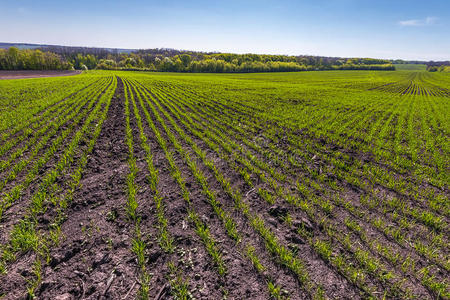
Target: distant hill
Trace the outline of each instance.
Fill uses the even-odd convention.
[[[41,44],[19,43],[10,43],[0,42],[0,48],[6,49],[10,47],[15,47],[19,49],[39,49],[48,50],[61,49],[77,51],[83,49],[89,52],[97,50],[98,51],[107,51],[113,53],[127,53],[127,54],[138,51],[138,49],[129,49],[111,48],[89,47],[68,46],[56,45]]]
[[[304,55],[288,55],[242,54],[195,51],[166,48],[140,49],[109,48],[71,46],[25,43],[14,43],[0,42],[0,69],[5,70],[42,69],[108,69],[162,71],[181,72],[274,72],[297,71],[324,70],[423,70],[434,66],[437,68],[442,65],[448,65],[450,62],[416,61],[397,60],[387,59],[331,57]],[[7,49],[13,47],[19,50],[17,54],[9,54]]]
[[[134,53],[142,55],[148,54],[155,55],[161,55],[169,57],[174,57],[175,55],[186,54],[197,57],[199,56],[215,54],[222,54],[222,52],[212,51],[197,51],[183,50],[168,48],[158,48],[136,49],[114,48],[89,47],[77,46],[67,46],[43,44],[21,43],[14,43],[0,42],[0,49],[6,49],[10,47],[15,47],[19,49],[40,49],[44,51],[50,51],[64,56],[73,55],[79,53],[84,55],[91,54],[101,57],[105,57],[109,54],[129,54]],[[385,59],[396,66],[400,70],[417,68],[418,69],[423,69],[423,66],[411,66],[414,65],[423,65],[432,66],[449,65],[448,61],[443,62],[439,61],[438,62],[432,61],[412,61],[397,59]],[[291,57],[303,57],[319,59],[321,58],[330,61],[334,61],[342,59],[346,59],[341,57],[331,57],[307,55],[294,55]],[[400,66],[405,64],[410,66]]]
[[[396,70],[416,71],[424,71],[427,69],[427,65],[425,64],[394,64]]]
[[[4,43],[0,42],[0,48],[6,49],[10,47],[15,47],[19,49],[35,49],[46,45],[31,44],[23,43]]]

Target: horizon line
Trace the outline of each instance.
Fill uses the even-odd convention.
[[[36,43],[30,42],[4,42],[0,41],[0,44],[17,44],[39,46],[69,47],[76,48],[90,48],[101,49],[122,50],[126,50],[135,51],[144,50],[163,49],[174,50],[182,52],[196,52],[203,53],[226,54],[232,54],[243,55],[247,54],[266,55],[296,56],[326,57],[333,58],[365,58],[391,60],[415,61],[420,62],[450,62],[450,59],[438,60],[414,59],[392,58],[371,57],[367,56],[336,56],[324,55],[302,54],[274,54],[251,52],[243,52],[239,53],[235,52],[217,51],[196,50],[180,49],[168,47],[144,48],[134,48],[112,47],[88,46],[80,46],[57,44]]]

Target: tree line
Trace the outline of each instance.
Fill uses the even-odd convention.
[[[427,71],[432,72],[450,72],[450,61],[431,61],[427,63]]]
[[[34,50],[28,49],[20,50],[14,47],[10,47],[9,49],[0,49],[0,70],[69,70],[73,68],[72,64],[62,59],[60,55],[50,52],[38,50],[39,49]]]
[[[21,50],[14,47],[7,49],[0,49],[0,70],[60,70],[77,69],[82,70],[97,69],[120,70],[136,70],[170,72],[214,72],[219,73],[276,72],[322,70],[396,70],[389,60],[366,58],[347,58],[303,56],[245,54],[217,53],[211,53],[165,49],[154,49],[120,52],[97,48],[58,47],[54,46],[35,50],[27,49]]]
[[[427,71],[432,72],[450,72],[450,65],[442,65],[438,66],[434,65],[431,65],[427,67]]]

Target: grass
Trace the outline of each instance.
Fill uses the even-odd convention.
[[[448,275],[450,268],[448,261],[449,176],[449,116],[450,75],[420,71],[423,66],[400,65],[401,71],[342,71],[248,74],[195,74],[92,71],[75,79],[67,78],[0,82],[0,134],[4,142],[0,146],[1,202],[0,210],[1,222],[6,221],[10,210],[17,203],[26,203],[24,212],[20,214],[1,247],[0,276],[6,276],[18,257],[33,252],[37,257],[30,266],[27,286],[30,297],[36,297],[50,251],[58,246],[63,233],[60,225],[71,216],[65,213],[80,184],[83,172],[101,129],[116,82],[110,74],[119,76],[124,85],[125,144],[128,150],[128,171],[123,181],[126,200],[123,208],[133,229],[129,250],[136,258],[140,298],[151,298],[155,292],[152,282],[154,273],[147,257],[151,243],[146,237],[149,230],[141,220],[153,220],[156,244],[162,251],[167,271],[165,277],[173,297],[184,300],[194,297],[197,290],[189,276],[192,267],[178,267],[172,260],[181,241],[175,234],[180,219],[188,219],[193,229],[191,239],[199,242],[207,255],[203,257],[217,279],[223,297],[237,293],[229,283],[235,266],[230,259],[230,254],[253,272],[250,276],[264,283],[266,298],[285,299],[298,295],[318,299],[336,296],[333,283],[327,276],[341,282],[356,297],[366,298],[445,299],[449,297]],[[177,191],[172,196],[184,203],[186,209],[174,211],[165,189],[169,184]],[[52,206],[59,206],[50,226],[41,226],[39,218]],[[273,267],[295,281],[296,289],[286,288]],[[68,172],[71,182],[62,186],[59,181]],[[151,202],[151,211],[141,210],[143,200]],[[144,184],[136,182],[141,174],[147,178]],[[73,80],[73,85],[65,90],[68,80]],[[149,197],[143,198],[142,193],[148,190]],[[106,215],[112,221],[118,215]],[[166,171],[170,178],[159,176]]]
[[[395,64],[395,69],[398,71],[425,71],[427,66],[424,64]]]

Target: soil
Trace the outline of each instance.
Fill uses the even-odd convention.
[[[0,80],[3,79],[16,79],[35,78],[50,77],[65,76],[69,76],[81,74],[81,71],[75,70],[62,71],[44,70],[35,71],[29,70],[22,70],[18,71],[0,71]]]
[[[343,220],[355,221],[373,239],[405,256],[410,255],[420,267],[427,266],[426,259],[399,244],[371,225],[368,220],[385,216],[375,207],[367,211],[366,219],[346,209],[345,205],[335,205],[330,215],[321,210],[316,221],[303,210],[276,196],[274,203],[268,203],[258,193],[259,188],[270,190],[269,184],[260,180],[254,173],[251,178],[255,185],[250,187],[237,170],[244,166],[234,161],[238,168],[234,168],[224,151],[217,153],[211,149],[201,132],[198,136],[190,132],[190,128],[174,113],[154,94],[141,106],[137,94],[133,94],[154,165],[158,172],[157,188],[162,199],[168,234],[173,239],[174,251],[168,251],[160,245],[160,230],[154,194],[149,185],[149,174],[145,151],[142,146],[140,127],[131,102],[129,106],[134,155],[138,169],[136,178],[139,224],[145,244],[146,269],[150,275],[150,299],[174,299],[173,283],[179,275],[185,282],[191,295],[196,299],[269,299],[268,280],[281,288],[280,293],[292,299],[310,299],[312,295],[292,271],[276,255],[271,253],[265,239],[254,229],[245,214],[236,207],[233,199],[227,195],[213,173],[193,150],[190,142],[176,131],[176,126],[183,130],[239,193],[249,208],[249,214],[259,216],[281,245],[302,261],[311,281],[322,288],[326,296],[335,299],[359,299],[368,296],[365,291],[334,265],[319,255],[308,239],[298,233],[297,228],[305,228],[314,239],[330,242],[334,255],[341,254],[349,265],[360,266],[359,262],[342,243],[329,237],[322,221],[326,219],[339,232],[344,232],[355,244],[387,266],[387,271],[405,278],[405,287],[423,299],[431,298],[432,294],[422,286],[415,273],[392,266],[386,258],[370,248],[360,236],[347,228]],[[132,248],[136,225],[127,216],[127,183],[129,150],[126,140],[125,85],[119,77],[118,84],[101,131],[82,176],[81,183],[67,209],[61,227],[62,238],[59,244],[49,249],[49,261],[42,266],[42,280],[34,293],[37,299],[132,299],[138,298],[140,270]],[[280,136],[275,147],[287,153],[291,147],[286,135],[297,134],[314,145],[314,153],[308,153],[311,159],[303,162],[307,167],[320,173],[331,163],[325,159],[327,152],[339,150],[348,154],[351,159],[376,164],[372,154],[348,150],[304,132],[293,132],[279,126]],[[35,256],[31,251],[17,256],[17,260],[8,265],[8,274],[0,277],[0,299],[26,299],[27,279],[32,278],[31,266]],[[210,114],[226,113],[233,118],[251,118],[250,107],[229,107],[218,102],[212,102],[212,109],[199,116],[205,125],[216,128],[259,160],[272,166],[281,168],[261,153],[241,141],[241,137],[224,121],[220,128]],[[198,166],[198,171],[205,176],[208,188],[216,197],[218,204],[234,222],[241,239],[237,242],[230,238],[222,221],[216,213],[183,156],[170,140],[166,127]],[[188,210],[194,211],[206,225],[221,255],[227,271],[222,277],[188,216]],[[161,136],[165,141],[190,195],[191,206],[183,199],[179,185],[174,179],[168,160],[144,114],[147,110]],[[340,178],[337,182],[344,200],[358,208],[362,206],[359,200],[364,191]],[[292,172],[286,172],[286,181],[278,183],[285,190],[296,191],[291,184],[303,176],[308,176],[305,170],[293,168]],[[51,206],[38,220],[38,230],[45,235],[56,213],[56,207]],[[390,286],[370,274],[366,279],[367,287],[381,294]],[[248,257],[245,245],[251,245],[265,270],[258,272]],[[276,155],[268,145],[276,143],[263,135],[253,141],[266,151]],[[174,107],[193,113],[201,111],[201,106],[184,108],[182,103],[168,97]],[[7,213],[3,227],[21,213],[14,207]],[[58,180],[64,193],[73,167]],[[75,162],[86,148],[87,144],[81,144]],[[390,218],[386,218],[387,225],[394,227],[399,225]],[[152,111],[150,103],[161,102],[161,108],[154,105],[156,113]],[[156,121],[156,114],[160,115],[167,127]],[[266,126],[278,126],[277,124],[260,125],[258,135]],[[432,271],[442,280],[446,273]],[[325,192],[316,189],[317,196],[326,197]],[[23,197],[21,204],[31,197],[31,191]],[[390,196],[385,187],[379,186],[380,191]],[[7,236],[0,234],[1,242],[7,241]],[[268,171],[261,171],[270,179],[271,175]]]
[[[204,151],[208,154],[208,159],[214,161],[215,165],[233,185],[233,188],[243,191],[245,196],[244,200],[250,204],[252,213],[260,215],[266,221],[266,226],[276,233],[279,241],[283,243],[285,247],[298,250],[300,260],[308,262],[306,267],[313,281],[324,283],[324,288],[329,296],[343,297],[345,295],[352,298],[359,296],[346,281],[341,278],[312,252],[310,248],[306,245],[304,240],[294,237],[292,244],[290,238],[295,236],[295,231],[291,231],[288,227],[283,230],[283,222],[282,217],[274,218],[271,214],[271,209],[277,209],[281,206],[272,206],[259,197],[255,190],[266,187],[262,185],[256,186],[252,188],[247,185],[237,172],[233,171],[230,167],[230,165],[213,152],[209,150],[208,146],[201,140],[193,136],[191,136],[195,143]],[[251,244],[256,244],[255,251],[264,265],[268,267],[269,278],[274,278],[277,284],[290,292],[290,299],[303,299],[309,297],[302,289],[294,274],[287,269],[271,261],[270,255],[267,255],[263,239],[249,227],[245,216],[239,212],[235,212],[233,200],[222,192],[219,184],[212,173],[206,166],[202,165],[200,168],[208,178],[209,185],[214,191],[226,211],[230,212],[237,222],[238,231],[243,234],[242,241]],[[179,125],[185,132],[189,132],[187,128],[180,123]],[[166,124],[170,122],[165,118]],[[180,140],[182,139],[178,134],[177,136]],[[286,212],[289,210],[283,208]],[[183,143],[186,148],[187,144]]]
[[[67,219],[61,227],[64,239],[60,246],[51,252],[51,261],[44,271],[44,280],[38,292],[38,299],[57,299],[66,295],[79,299],[116,299],[128,293],[136,278],[135,270],[136,264],[130,252],[133,229],[127,221],[124,209],[126,201],[126,188],[125,179],[128,171],[127,160],[127,147],[124,142],[125,138],[124,105],[121,96],[123,89],[120,83],[109,109],[107,117],[97,142],[91,154],[81,181],[81,188],[76,192],[67,212]],[[130,297],[134,296],[137,290],[131,290]],[[110,279],[112,283],[108,286]]]
[[[302,245],[296,249],[300,249],[299,256],[305,259],[312,269],[307,269],[313,279],[322,283],[327,295],[339,298],[350,295],[355,291],[350,287],[345,287],[346,283],[342,282],[339,276],[333,278],[334,274],[333,268],[321,270],[320,264],[320,259],[313,253],[308,253],[311,249]],[[356,220],[362,223],[362,227],[373,237],[377,239],[383,245],[388,245],[406,257],[409,255],[415,259],[420,266],[426,266],[424,258],[419,256],[409,249],[407,250],[403,247],[385,236],[383,232],[374,230],[367,222],[372,218],[384,216],[378,212],[370,212],[368,219]],[[281,227],[282,220],[278,221],[270,216],[270,208],[259,205],[252,201],[252,207],[258,212],[262,213],[263,217],[277,234],[280,239],[286,238],[286,244],[291,241],[298,240],[297,236],[291,234],[283,223]],[[363,191],[347,182],[340,180],[341,188],[345,191],[343,194],[346,200],[352,202],[356,207],[360,206],[359,200]],[[420,283],[413,273],[406,272],[411,281],[404,283],[404,286],[417,295],[424,298],[429,298],[429,292]],[[358,216],[348,214],[345,210],[340,207],[335,207],[335,211],[336,219],[331,220],[338,229],[344,232],[349,231],[341,221],[347,218],[358,219]],[[394,273],[400,274],[398,269],[389,267],[390,263],[385,257],[363,245],[366,243],[359,236],[349,233],[352,237],[352,240],[360,243],[363,250],[369,252],[388,266],[388,270]],[[378,163],[370,153],[361,153],[350,151],[349,153],[353,159],[361,160],[372,163]],[[235,183],[242,181],[237,174],[230,174],[230,165],[223,168],[224,175],[231,176],[231,182]],[[287,210],[295,220],[308,220],[306,216],[294,211],[288,207],[281,209]],[[371,288],[385,290],[384,284],[368,278],[368,283]],[[320,161],[312,164],[308,161],[309,168],[318,168],[320,173],[322,168],[327,166],[328,162]],[[413,237],[419,240],[425,239],[426,233],[425,229],[416,231],[418,234]],[[324,236],[320,226],[313,226],[314,236],[317,237]],[[345,249],[338,245],[333,245],[334,251],[345,253]],[[265,158],[251,149],[247,148],[247,150],[260,159],[265,161]],[[217,167],[221,168],[221,160],[216,157],[212,159]],[[325,147],[333,151],[339,148],[336,145],[326,144]],[[208,146],[202,147],[202,142],[195,139],[196,144],[207,151]],[[302,176],[290,178],[287,182],[294,182]],[[398,227],[400,225],[392,222],[388,226]],[[324,142],[316,139],[314,142],[319,144],[324,144]],[[254,192],[252,198],[255,200],[259,198]],[[243,143],[236,140],[242,147],[246,148]],[[239,190],[246,191],[246,187],[240,187]],[[316,220],[309,220],[308,222],[314,224]],[[208,123],[209,117],[202,119]],[[438,269],[437,272],[439,277],[442,274]],[[288,146],[282,143],[281,148]],[[269,211],[269,216],[264,212]],[[216,127],[212,123],[211,128]],[[352,298],[358,297],[353,294]],[[212,156],[209,152],[207,156]],[[317,156],[313,155],[313,160]],[[270,164],[272,162],[268,161],[266,163]],[[270,176],[267,172],[265,176]],[[443,270],[444,268],[437,263]],[[303,173],[299,170],[299,174]],[[245,186],[240,182],[241,186]],[[290,188],[289,184],[286,188]],[[303,240],[300,244],[304,244]],[[231,137],[233,140],[233,133]]]

